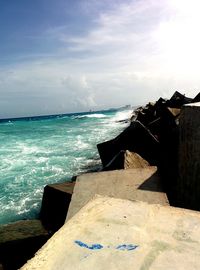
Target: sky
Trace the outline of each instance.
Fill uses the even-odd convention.
[[[199,33],[200,21],[200,0],[81,0],[0,0],[0,118],[42,115],[103,109],[111,107],[116,107],[128,104],[137,105],[156,100],[161,96],[168,98],[177,90],[193,98],[200,90],[200,37]]]

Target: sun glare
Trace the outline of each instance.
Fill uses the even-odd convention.
[[[168,20],[160,24],[157,32],[156,33],[160,52],[162,55],[165,62],[165,66],[172,71],[178,73],[183,73],[188,72],[192,75],[199,73],[200,53],[200,34],[199,36],[200,18],[199,14],[200,6],[200,1],[184,1],[177,0],[172,2],[173,10],[172,14]]]

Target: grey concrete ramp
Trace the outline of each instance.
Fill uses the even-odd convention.
[[[149,204],[142,202],[136,202],[119,199],[101,197],[97,197],[80,210],[80,212],[68,221],[43,247],[32,260],[27,263],[22,269],[25,270],[53,270],[57,269],[62,270],[108,270],[126,269],[145,270],[167,270],[171,269],[182,270],[187,269],[200,270],[200,215],[198,212],[165,206]]]
[[[93,173],[89,173],[81,175],[77,178],[76,183],[67,215],[67,220],[71,218],[75,214],[92,198],[97,194],[104,196],[114,197],[119,198],[131,200],[136,200],[145,201],[149,203],[155,203],[165,205],[169,205],[168,200],[166,194],[162,190],[159,177],[157,173],[157,168],[152,166],[151,168],[150,166],[146,168],[141,168],[125,170],[118,170],[103,172]]]

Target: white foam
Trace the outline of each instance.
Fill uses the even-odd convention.
[[[103,114],[89,114],[87,115],[86,116],[86,117],[91,118],[104,118],[107,116]]]
[[[133,112],[133,110],[127,110],[125,111],[120,111],[116,113],[116,115],[111,119],[114,121],[120,121],[127,120],[128,118],[128,121],[131,117]]]
[[[89,144],[83,141],[83,137],[80,135],[78,135],[77,138],[76,145],[76,149],[83,150],[83,149],[87,149],[89,146]]]
[[[42,163],[44,163],[48,161],[50,159],[46,157],[38,157],[40,158],[37,157],[35,161],[37,164]]]
[[[27,143],[24,143],[20,142],[18,143],[17,144],[17,149],[20,150],[21,153],[25,155],[30,154],[34,154],[39,152],[40,151],[39,147],[35,146],[32,146]]]
[[[63,169],[59,167],[55,166],[52,166],[51,171],[54,172],[54,173],[59,175],[60,174],[63,172]]]
[[[99,114],[95,113],[97,114],[89,114],[81,115],[74,117],[75,119],[88,118],[103,118],[107,117],[107,116],[103,114]]]

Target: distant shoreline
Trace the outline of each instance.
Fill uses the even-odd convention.
[[[111,108],[102,110],[92,111],[91,110],[89,111],[80,112],[68,113],[58,114],[46,115],[28,116],[22,117],[4,118],[0,119],[0,123],[20,121],[32,121],[43,120],[41,119],[46,120],[54,118],[62,118],[68,116],[75,116],[79,115],[90,114],[106,112],[113,112],[126,109],[127,108],[129,107],[126,107],[131,105],[127,105],[122,107],[116,108]]]

